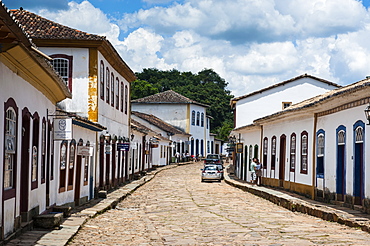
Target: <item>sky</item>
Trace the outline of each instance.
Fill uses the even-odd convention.
[[[74,0],[2,0],[6,7],[13,9],[21,7],[58,23],[90,33],[106,36],[134,72],[141,72],[143,68],[156,68],[160,70],[169,70],[174,69],[196,73],[204,69],[212,69],[228,82],[228,88],[233,96],[241,96],[277,83],[306,73],[342,85],[347,85],[363,79],[370,74],[370,0],[204,0]]]

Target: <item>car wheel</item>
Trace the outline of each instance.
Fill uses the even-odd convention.
[[[204,182],[203,178],[202,180],[201,178],[201,182]]]

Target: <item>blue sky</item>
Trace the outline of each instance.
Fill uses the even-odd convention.
[[[174,69],[196,73],[205,68],[212,68],[229,83],[229,88],[236,97],[306,73],[344,85],[358,81],[370,75],[370,15],[369,10],[370,0],[263,0],[234,0],[230,1],[220,0],[91,0],[3,0],[4,4],[11,9],[20,7],[67,26],[91,33],[106,36],[114,46],[133,71],[140,71],[144,68],[153,67],[163,70]]]

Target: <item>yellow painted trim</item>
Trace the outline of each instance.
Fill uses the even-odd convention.
[[[190,127],[191,121],[190,117],[191,115],[190,108],[190,104],[187,104],[187,113],[186,118],[187,116],[186,127],[186,133],[190,133]]]
[[[287,190],[299,193],[299,194],[303,194],[308,196],[312,199],[315,198],[311,195],[314,191],[312,188],[312,186],[288,181],[284,181],[283,183],[283,187],[286,191]],[[279,179],[278,179],[263,177],[262,179],[262,183],[265,185],[275,187],[280,187],[280,184]]]
[[[88,119],[93,122],[98,122],[98,90],[98,50],[95,48],[90,48],[89,51],[89,65],[88,96]]]

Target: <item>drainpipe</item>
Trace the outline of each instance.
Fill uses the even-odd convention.
[[[314,123],[313,134],[312,151],[312,164],[313,162],[312,169],[312,185],[311,196],[314,201],[315,199],[315,190],[316,172],[316,147],[315,149],[316,141],[317,121],[317,113],[314,113]]]

